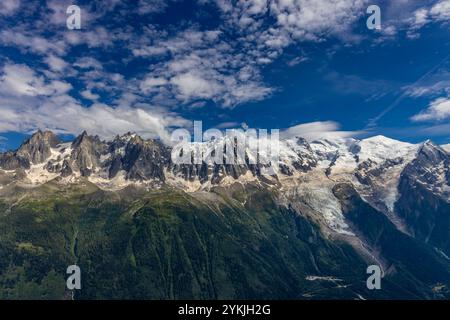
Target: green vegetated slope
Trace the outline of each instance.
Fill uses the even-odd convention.
[[[429,283],[437,279],[420,278],[412,272],[409,280],[397,275],[387,276],[383,280],[386,290],[369,291],[366,287],[366,263],[350,245],[340,241],[325,239],[318,226],[301,214],[276,206],[273,193],[255,187],[232,191],[219,189],[207,194],[192,195],[171,189],[146,191],[130,188],[117,192],[105,192],[90,184],[64,186],[48,183],[32,190],[15,189],[0,201],[0,299],[70,299],[73,295],[65,289],[66,267],[72,264],[80,265],[82,275],[82,290],[75,292],[74,299],[307,299],[404,298],[433,298]],[[306,278],[309,276],[333,277],[327,280]]]

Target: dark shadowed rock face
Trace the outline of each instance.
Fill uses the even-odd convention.
[[[27,169],[30,167],[30,163],[28,159],[17,155],[15,152],[8,152],[0,154],[0,167],[6,170],[15,170],[20,168]]]
[[[153,140],[149,140],[145,141],[137,136],[131,139],[125,148],[125,154],[122,158],[122,167],[127,173],[127,177],[132,180],[142,180],[157,179],[161,181],[165,181],[164,168],[169,164],[170,152],[160,143]]]
[[[25,169],[29,169],[31,164],[36,164],[45,162],[51,155],[51,148],[55,147],[59,144],[59,140],[56,135],[49,131],[43,132],[39,130],[23,143],[16,152],[8,152],[0,154],[0,167],[1,167],[7,170],[15,170],[20,168]]]
[[[72,153],[70,158],[71,162],[70,165],[72,171],[78,169],[82,176],[89,176],[94,170],[100,166],[100,156],[105,153],[107,149],[107,145],[100,140],[98,136],[93,137],[88,135],[85,131],[73,141],[72,146]]]
[[[445,186],[449,187],[450,173],[450,155],[444,150],[428,141],[420,148],[416,158],[404,169],[403,176],[407,176],[428,187],[432,191],[438,193],[446,194],[450,197],[450,189],[445,187]]]
[[[127,179],[139,181],[155,179],[161,181],[165,181],[164,170],[168,166],[170,157],[170,150],[161,143],[155,140],[144,140],[139,136],[132,134],[128,134],[121,137],[116,137],[108,146],[108,150],[110,157],[103,165],[107,167],[108,174],[110,178],[114,178],[120,170],[125,170]]]
[[[416,158],[408,165],[402,173],[398,189],[401,195],[396,204],[396,210],[401,218],[405,221],[411,233],[417,238],[431,244],[444,252],[450,256],[450,158],[449,154],[439,147],[434,145],[430,142],[426,142],[419,151]]]
[[[254,176],[264,180],[262,170],[269,165],[253,164],[249,159],[250,153],[245,149],[243,161],[237,161],[238,148],[236,144],[231,144],[236,164],[228,164],[226,151],[227,145],[223,145],[223,163],[221,164],[203,162],[199,164],[176,164],[172,162],[171,155],[172,149],[159,141],[150,139],[146,140],[135,134],[130,133],[120,136],[111,141],[101,141],[98,136],[91,136],[84,132],[80,135],[70,145],[62,145],[56,136],[51,132],[38,131],[15,152],[0,153],[0,167],[8,170],[29,169],[30,165],[44,163],[44,169],[51,173],[58,174],[62,177],[78,174],[85,178],[100,173],[107,178],[112,179],[122,172],[126,180],[141,181],[155,180],[162,182],[167,180],[166,171],[175,177],[189,181],[197,180],[201,183],[210,182],[217,185],[226,177],[238,178],[250,172]],[[279,165],[280,171],[283,175],[292,176],[295,171],[307,172],[317,165],[317,161],[311,148],[307,141],[301,138],[293,139],[291,148],[294,152],[286,162]],[[71,152],[66,152],[69,147]]]
[[[60,142],[56,135],[49,131],[43,132],[39,130],[39,131],[32,135],[32,137],[23,143],[17,152],[17,156],[28,160],[30,163],[35,164],[41,163],[48,159],[51,154],[51,148],[56,147]]]
[[[394,224],[382,213],[363,201],[356,190],[349,184],[340,183],[333,188],[333,193],[340,201],[343,213],[346,219],[365,246],[369,251],[377,263],[383,267],[384,273],[396,277],[407,285],[404,287],[413,292],[418,289],[408,288],[410,280],[426,283],[430,286],[436,283],[443,282],[447,282],[450,277],[450,265],[446,257],[438,252],[431,246],[427,245],[426,242],[417,241],[417,239],[398,230]]]

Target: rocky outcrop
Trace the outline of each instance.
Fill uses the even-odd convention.
[[[43,132],[39,130],[29,139],[24,142],[17,151],[17,156],[28,160],[30,163],[35,164],[41,163],[50,157],[51,153],[51,149],[57,146],[60,142],[56,135],[50,131]]]

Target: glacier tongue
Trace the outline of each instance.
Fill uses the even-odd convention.
[[[341,208],[341,205],[339,201],[334,195],[332,190],[335,184],[320,170],[315,170],[308,175],[301,178],[301,181],[296,188],[295,193],[297,200],[300,200],[308,205],[312,209],[323,216],[324,219],[328,226],[334,231],[341,234],[354,235],[345,221]]]
[[[420,145],[411,144],[398,141],[382,136],[377,136],[361,140],[339,138],[334,140],[329,139],[312,142],[311,146],[320,159],[319,165],[327,170],[327,174],[332,181],[341,182],[349,182],[353,184],[365,200],[384,212],[392,212],[394,208],[394,204],[398,198],[397,188],[401,173],[408,163],[414,159]]]

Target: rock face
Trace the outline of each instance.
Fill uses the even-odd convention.
[[[328,139],[309,142],[299,137],[280,141],[278,168],[275,172],[266,171],[268,164],[254,164],[251,152],[245,148],[239,163],[231,164],[212,163],[178,164],[172,160],[172,148],[156,140],[146,140],[131,132],[107,142],[84,132],[71,142],[60,142],[53,133],[38,131],[16,151],[0,153],[0,207],[10,214],[0,215],[0,254],[7,253],[0,261],[0,298],[1,292],[3,261],[18,261],[17,244],[12,241],[4,251],[1,246],[16,233],[21,235],[23,251],[36,242],[52,255],[55,249],[62,251],[57,255],[64,258],[66,248],[74,248],[72,254],[80,254],[80,263],[96,275],[112,257],[122,262],[114,265],[117,272],[125,275],[113,285],[124,290],[116,297],[191,298],[245,297],[324,298],[331,297],[450,298],[450,153],[429,141],[419,144],[410,144],[379,136],[366,139]],[[214,157],[221,149],[224,161],[229,157],[238,158],[239,150],[232,140],[221,145],[211,142],[190,146],[208,157]],[[379,264],[383,271],[383,293],[369,292],[365,289],[366,265]],[[115,296],[109,289],[96,291],[97,285],[83,291],[84,297]],[[141,275],[157,286],[141,287]],[[329,279],[341,279],[345,285],[326,283]],[[90,278],[90,284],[104,283],[104,279]],[[47,248],[47,234],[53,237],[52,248]],[[266,277],[271,279],[270,285],[260,287]],[[41,249],[32,247],[29,252],[38,252],[42,258]],[[173,274],[184,275],[184,279],[174,279]],[[76,238],[76,243],[61,243],[62,238],[69,242]],[[10,234],[2,241],[2,232]],[[15,269],[4,279],[11,279]],[[46,269],[51,270],[56,267],[48,264]],[[297,295],[300,290],[306,290],[302,296]],[[45,230],[41,239],[38,230]],[[25,217],[27,222],[15,220]],[[64,229],[64,237],[57,232]]]
[[[328,226],[335,232],[352,234],[346,222],[338,201],[331,190],[339,182],[351,183],[362,199],[381,212],[401,231],[428,240],[440,238],[438,247],[447,252],[450,235],[447,225],[450,190],[449,153],[444,149],[428,141],[421,144],[410,144],[379,136],[362,140],[348,139],[330,139],[308,142],[299,136],[279,142],[279,152],[278,171],[267,173],[267,164],[254,164],[251,160],[254,155],[247,149],[243,149],[242,162],[238,162],[239,147],[231,139],[191,145],[191,149],[182,152],[192,152],[196,150],[208,158],[214,157],[216,152],[222,151],[222,163],[176,164],[171,159],[172,149],[156,140],[146,140],[133,133],[115,137],[112,141],[102,141],[98,136],[91,136],[84,132],[71,143],[61,143],[53,133],[38,131],[15,152],[0,153],[0,168],[12,171],[23,170],[22,174],[16,176],[15,180],[24,176],[36,186],[56,178],[84,178],[106,189],[117,190],[132,184],[138,184],[156,187],[166,184],[188,191],[208,190],[217,186],[227,186],[233,183],[259,183],[262,187],[273,186],[285,191],[285,200],[293,206],[303,201],[323,215]],[[224,164],[228,157],[227,148],[231,148],[236,164]],[[190,156],[193,161],[195,152]]]
[[[229,186],[235,182],[245,185],[249,183],[259,184],[262,188],[273,187],[283,191],[283,202],[296,206],[302,201],[322,214],[326,223],[334,232],[352,234],[340,207],[339,201],[333,193],[333,187],[338,183],[349,183],[363,200],[382,213],[402,232],[433,242],[437,247],[450,255],[450,239],[448,207],[450,200],[450,155],[445,149],[427,141],[421,144],[410,144],[379,136],[362,140],[348,139],[323,140],[308,142],[299,136],[279,142],[279,158],[277,171],[267,173],[268,164],[255,164],[251,160],[254,156],[248,148],[243,149],[239,163],[239,149],[235,142],[225,137],[223,141],[212,141],[202,144],[194,144],[182,152],[191,152],[192,161],[196,151],[208,158],[214,157],[216,152],[222,151],[222,162],[179,164],[173,162],[171,157],[172,149],[156,140],[146,140],[135,134],[130,133],[116,137],[111,141],[103,141],[97,136],[91,136],[84,132],[72,142],[61,143],[53,133],[39,131],[24,142],[16,152],[0,153],[0,169],[21,173],[7,179],[25,180],[37,186],[56,178],[68,178],[70,182],[82,177],[107,190],[117,190],[133,184],[157,187],[167,184],[183,190],[209,190],[214,187]],[[224,164],[230,155],[235,158],[235,164]],[[233,150],[229,155],[226,149]]]
[[[60,142],[56,135],[49,131],[43,132],[39,130],[39,131],[32,135],[32,137],[23,143],[17,151],[17,156],[27,159],[30,163],[35,164],[41,163],[47,160],[51,155],[51,149],[57,146]]]
[[[24,168],[28,169],[30,167],[30,163],[28,159],[25,158],[20,156],[15,152],[6,152],[1,154],[0,155],[0,167],[4,169],[5,170],[15,170],[20,168]]]
[[[177,164],[173,163],[171,157],[171,148],[156,140],[145,140],[135,134],[128,133],[122,136],[118,136],[112,141],[102,141],[96,136],[91,136],[84,132],[71,143],[61,143],[53,133],[39,131],[23,143],[17,151],[0,154],[0,167],[6,170],[29,169],[31,165],[44,163],[44,169],[51,173],[56,173],[63,177],[74,175],[89,177],[99,174],[108,179],[113,179],[123,173],[126,180],[133,181],[144,181],[157,180],[163,183],[167,179],[166,175],[169,174],[175,178],[191,182],[198,181],[202,184],[208,182],[219,184],[222,179],[229,177],[236,179],[247,174],[262,178],[263,171],[268,165],[255,164],[250,161],[248,150],[245,151],[244,157],[240,163],[235,158],[236,164],[226,164],[226,144],[223,145],[223,163]],[[317,160],[308,143],[304,139],[298,138],[282,146],[280,157],[280,173],[284,175],[292,175],[296,172],[306,172],[317,166]],[[210,146],[201,146],[201,153],[211,153]],[[234,153],[236,158],[237,146],[231,144]]]
[[[98,136],[93,137],[89,136],[85,130],[81,135],[76,138],[71,145],[72,151],[70,158],[70,166],[72,171],[79,171],[82,177],[86,177],[91,175],[96,169],[100,167],[100,156],[106,151],[107,147],[105,143],[101,142]]]
[[[120,141],[120,138],[111,144],[109,149],[113,155],[111,161],[111,165],[109,171],[109,177],[115,177],[118,171],[123,170],[127,173],[126,175],[127,179],[138,181],[144,181],[154,179],[161,181],[165,181],[164,170],[168,165],[170,157],[170,152],[166,147],[157,141],[153,140],[144,140],[140,137],[136,135],[127,137],[128,142]]]
[[[56,135],[49,131],[42,132],[40,130],[32,135],[29,139],[24,142],[16,152],[8,152],[0,154],[0,167],[9,170],[13,170],[21,168],[24,169],[28,169],[31,164],[37,164],[45,162],[52,154],[51,150],[57,146],[60,142]]]
[[[415,159],[411,161],[402,173],[399,185],[399,192],[401,196],[396,204],[396,210],[401,218],[405,221],[411,234],[443,251],[448,257],[450,254],[450,155],[441,148],[428,141],[420,149]]]
[[[24,142],[16,152],[0,153],[0,168],[5,170],[28,169],[33,165],[43,164],[43,169],[50,173],[58,174],[64,177],[75,175],[83,177],[94,177],[99,176],[103,179],[113,179],[121,175],[127,180],[145,182],[153,180],[164,182],[169,178],[189,182],[199,182],[200,186],[206,183],[217,185],[224,181],[253,177],[258,180],[266,181],[269,175],[278,180],[321,171],[331,180],[344,180],[353,183],[358,191],[368,201],[378,209],[385,212],[393,211],[394,204],[400,196],[397,186],[400,182],[400,177],[413,177],[418,182],[428,187],[433,194],[438,194],[448,201],[449,195],[449,157],[448,152],[428,141],[420,145],[404,143],[380,136],[359,141],[352,139],[321,140],[310,143],[300,137],[280,141],[278,170],[270,175],[264,171],[269,164],[255,164],[251,161],[252,155],[248,149],[244,150],[242,161],[234,164],[225,164],[227,155],[226,148],[232,148],[235,158],[238,152],[235,144],[225,141],[222,146],[223,159],[222,163],[177,164],[172,162],[171,155],[172,149],[156,140],[145,140],[135,134],[130,133],[117,137],[111,141],[103,141],[97,136],[91,136],[84,132],[71,143],[63,143],[51,132],[38,131],[29,139]],[[214,156],[216,151],[214,143],[210,142],[198,146],[201,153],[210,158]]]

